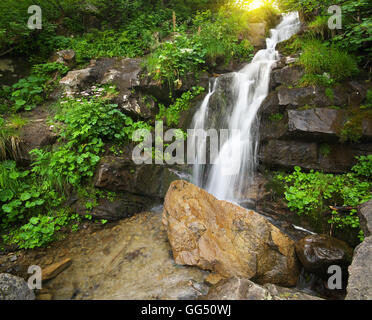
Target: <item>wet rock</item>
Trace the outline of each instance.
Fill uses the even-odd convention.
[[[232,113],[233,107],[234,97],[233,93],[230,89],[234,80],[234,73],[229,73],[219,76],[216,80],[217,82],[214,94],[210,97],[209,110],[207,117],[208,128],[214,128],[227,129],[228,125],[226,122],[228,115]]]
[[[275,169],[280,168],[292,170],[294,166],[298,166],[307,169],[321,170],[332,173],[341,173],[348,172],[357,163],[356,156],[369,155],[372,151],[372,146],[369,144],[351,144],[353,145],[326,143],[326,144],[308,141],[284,140],[271,140],[272,138],[276,139],[285,137],[284,131],[282,123],[274,123],[271,128],[269,127],[263,131],[265,135],[263,141],[260,151],[260,161],[267,167]],[[328,152],[323,151],[325,147]]]
[[[143,197],[141,197],[129,194],[122,197],[122,199],[118,198],[113,201],[106,199],[98,199],[98,205],[91,210],[87,210],[85,205],[85,201],[80,200],[72,206],[75,211],[79,214],[84,216],[88,214],[93,216],[96,219],[103,219],[107,220],[111,222],[116,221],[133,216],[135,214],[144,210],[148,204],[149,200]]]
[[[65,270],[72,265],[72,260],[69,258],[67,258],[65,259],[47,267],[42,270],[42,279],[43,281],[47,281],[52,279],[56,277]]]
[[[198,299],[203,300],[323,300],[323,299],[306,294],[298,290],[281,287],[271,284],[265,284],[264,286],[260,286],[247,279],[235,277],[221,281],[210,289],[207,295]]]
[[[329,276],[327,272],[329,267],[332,265],[339,265],[343,270],[343,274],[347,275],[347,267],[350,265],[353,253],[353,249],[349,245],[342,241],[325,235],[310,235],[301,240],[296,243],[296,253],[304,268],[309,272],[317,274],[319,277],[327,279]]]
[[[337,133],[337,128],[341,127],[339,125],[342,120],[342,115],[339,110],[323,108],[313,108],[315,109],[303,110],[288,110],[288,129],[289,133],[297,137],[309,137],[315,140],[320,137],[329,139],[333,137],[335,141],[338,140]]]
[[[282,86],[277,89],[278,91],[279,104],[283,106],[302,107],[307,105],[310,106],[322,107],[335,106],[358,106],[364,100],[368,85],[364,83],[354,82],[356,83],[344,83],[328,89],[321,86],[293,88]]]
[[[172,181],[179,179],[177,172],[165,166],[159,165],[137,165],[130,159],[122,157],[103,157],[99,165],[95,179],[95,187],[117,192],[129,192],[150,197],[160,198],[164,197]]]
[[[346,300],[372,300],[372,237],[370,236],[355,249],[352,263],[348,269],[349,275]]]
[[[284,68],[275,70],[272,72],[271,79],[270,88],[274,89],[280,85],[289,86],[293,86],[297,85],[299,81],[302,77],[304,75],[304,71],[302,67],[300,66],[285,66]]]
[[[74,65],[75,61],[76,54],[74,50],[70,49],[68,50],[64,50],[58,51],[52,56],[51,61],[54,62],[62,63],[70,67]]]
[[[276,91],[272,91],[263,102],[259,110],[259,114],[265,117],[266,118],[271,115],[273,114],[280,113],[281,111],[279,104],[278,95]]]
[[[107,225],[103,228],[91,223],[87,228],[71,234],[61,241],[53,243],[48,250],[36,248],[37,258],[34,251],[27,251],[21,262],[22,266],[26,273],[29,265],[43,265],[42,261],[65,254],[73,260],[73,265],[51,280],[44,283],[41,294],[50,294],[54,300],[67,300],[71,299],[82,300],[167,300],[194,299],[207,293],[209,288],[204,282],[208,272],[195,268],[176,265],[169,252],[171,248],[161,222],[161,212],[138,213],[131,218]]]
[[[186,265],[191,265],[216,272],[226,277],[237,276],[253,279],[259,283],[272,283],[286,285],[295,285],[297,281],[298,268],[294,250],[294,242],[277,228],[256,212],[250,211],[226,201],[220,201],[205,191],[185,181],[175,181],[171,185],[165,199],[163,217],[163,223],[168,232],[168,236],[176,263]]]
[[[286,106],[294,106],[299,107],[307,105],[316,106],[328,106],[332,105],[328,98],[322,93],[322,89],[319,87],[290,88],[288,88],[283,86],[278,89],[278,93],[279,105]]]
[[[281,140],[270,140],[267,144],[263,145],[261,149],[261,159],[263,163],[271,167],[280,167],[293,168],[293,166],[300,166],[304,168],[311,168],[316,167],[317,162],[318,158],[318,153],[317,144],[312,142],[287,141]]]
[[[28,286],[25,280],[19,277],[11,275],[12,274],[2,273],[0,276],[0,300],[35,300],[35,296],[32,290]]]

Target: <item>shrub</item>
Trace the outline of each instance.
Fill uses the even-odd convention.
[[[331,83],[341,81],[356,74],[358,71],[358,67],[354,58],[346,52],[334,46],[328,47],[319,40],[312,39],[310,40],[305,40],[302,47],[303,48],[303,52],[300,57],[299,63],[305,68],[306,76],[302,81],[302,84],[316,84],[320,82],[323,84],[326,82]]]
[[[288,176],[278,175],[277,179],[285,182],[285,198],[290,209],[301,215],[306,215],[318,230],[326,214],[330,212],[329,206],[344,206],[353,208],[348,215],[345,216],[336,211],[332,211],[328,223],[338,228],[342,229],[348,227],[356,229],[360,227],[356,207],[362,203],[372,199],[372,185],[371,181],[372,173],[372,156],[358,158],[359,162],[352,169],[351,173],[341,175],[325,174],[321,172],[316,172],[312,170],[308,173],[301,172],[301,168],[296,167],[294,172]]]
[[[180,82],[182,77],[189,73],[195,73],[205,62],[206,49],[198,42],[184,34],[181,34],[175,37],[174,41],[165,42],[147,59],[146,64],[149,73],[153,78],[161,83],[166,83],[171,88],[176,87]]]
[[[190,109],[192,100],[204,91],[204,88],[200,87],[193,87],[190,91],[183,93],[181,97],[176,99],[175,103],[171,105],[167,108],[162,104],[159,105],[159,112],[155,119],[159,120],[165,120],[168,126],[178,125],[180,117],[181,112]]]

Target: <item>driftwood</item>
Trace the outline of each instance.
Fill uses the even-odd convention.
[[[331,210],[341,212],[348,212],[352,210],[356,209],[356,208],[348,206],[329,206]]]

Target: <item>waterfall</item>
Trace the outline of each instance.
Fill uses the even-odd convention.
[[[244,195],[251,184],[257,164],[257,157],[259,142],[257,113],[262,103],[268,94],[271,71],[280,58],[275,46],[280,42],[286,40],[299,31],[300,25],[299,16],[297,12],[283,15],[282,22],[274,29],[270,30],[270,37],[266,39],[266,49],[258,51],[251,62],[239,71],[232,74],[231,84],[229,90],[233,101],[228,101],[233,107],[222,115],[223,121],[219,121],[217,130],[226,127],[230,132],[237,129],[240,133],[239,139],[231,135],[220,148],[219,153],[213,164],[205,165],[200,161],[205,157],[206,139],[198,144],[194,137],[192,142],[197,148],[193,173],[193,182],[200,187],[204,188],[219,199],[232,201],[244,199]],[[210,86],[209,92],[193,119],[193,128],[206,132],[212,123],[208,123],[208,115],[211,111],[212,97],[223,83],[217,79]],[[234,174],[226,174],[225,165],[231,165],[232,161],[238,168]],[[240,157],[232,158],[231,154],[240,154]],[[239,152],[235,153],[236,149],[239,148]],[[214,109],[213,112],[221,112]]]

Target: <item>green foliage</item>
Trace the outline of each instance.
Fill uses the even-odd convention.
[[[146,61],[146,65],[150,75],[156,80],[162,83],[166,83],[171,88],[178,87],[182,77],[189,73],[194,73],[198,71],[199,67],[205,63],[205,59],[206,51],[201,44],[184,34],[181,34],[175,37],[174,41],[169,41],[161,44]]]
[[[315,39],[308,39],[303,42],[302,46],[303,52],[300,57],[299,63],[305,68],[306,75],[301,81],[303,85],[322,84],[329,84],[341,81],[358,73],[358,67],[355,59],[346,52],[334,46],[328,47],[320,41]]]
[[[340,141],[343,142],[347,142],[347,141],[356,143],[359,142],[363,134],[363,131],[360,117],[354,117],[345,122],[342,129],[341,128],[340,137]]]
[[[368,90],[366,95],[365,104],[361,106],[361,109],[371,109],[372,107],[372,90]]]
[[[325,30],[325,23],[326,17],[331,17],[328,13],[328,8],[332,5],[340,5],[342,12],[342,29],[335,32],[330,40],[333,44],[358,56],[360,61],[366,62],[367,64],[371,61],[372,51],[371,47],[372,35],[372,8],[369,0],[324,0],[320,1],[314,0],[280,0],[279,3],[282,8],[288,11],[302,11],[306,20],[311,21],[309,27],[312,34],[319,35],[325,39],[329,38],[329,31]]]
[[[69,214],[68,210],[62,210],[55,215],[57,216],[40,215],[34,216],[30,218],[28,223],[24,225],[17,230],[12,232],[10,235],[5,237],[6,241],[11,242],[17,244],[20,248],[27,249],[31,249],[44,246],[56,239],[57,232],[61,230],[61,228],[65,227],[70,224],[70,222],[75,220],[79,220],[78,216]]]
[[[13,90],[10,100],[14,102],[14,111],[26,110],[30,110],[34,108],[43,101],[43,85],[46,79],[41,77],[33,76],[29,76],[28,78],[22,79],[12,86]]]
[[[274,113],[276,114],[271,114],[269,118],[271,122],[272,121],[279,121],[283,119],[284,115],[280,113]]]
[[[159,104],[159,112],[155,119],[160,120],[165,120],[167,125],[170,126],[174,125],[178,125],[180,117],[181,112],[190,109],[192,100],[203,92],[204,92],[204,88],[200,87],[193,87],[191,90],[186,92],[171,105],[167,109],[163,104]]]
[[[248,40],[245,40],[239,43],[238,34],[242,31],[238,22],[232,16],[228,16],[226,12],[221,11],[217,14],[213,15],[211,11],[205,11],[197,14],[194,19],[193,23],[196,34],[195,39],[206,51],[206,56],[208,64],[212,66],[215,66],[217,58],[224,63],[228,63],[233,58],[237,58],[249,60],[252,58],[254,49]]]
[[[17,222],[25,218],[27,213],[31,211],[36,212],[45,202],[40,191],[41,191],[37,186],[32,184],[32,179],[29,171],[21,171],[17,169],[14,161],[6,161],[0,164],[0,184],[1,188],[0,195],[1,213],[0,215],[2,227],[7,227],[11,223]]]
[[[20,80],[9,89],[7,91],[7,96],[4,96],[5,104],[13,106],[12,111],[18,112],[24,110],[28,111],[33,109],[39,104],[43,102],[48,98],[50,93],[55,87],[61,77],[67,73],[69,69],[64,64],[53,62],[54,63],[49,63],[34,65],[32,74],[28,77]]]
[[[285,198],[288,203],[288,207],[300,215],[304,215],[308,217],[312,223],[318,227],[330,211],[329,206],[348,206],[355,208],[360,204],[367,201],[372,198],[372,184],[371,180],[372,174],[372,156],[358,158],[359,163],[353,167],[351,173],[341,175],[325,174],[321,172],[315,172],[312,170],[308,173],[303,173],[299,167],[295,167],[295,171],[288,176],[278,175],[277,178],[285,183]],[[355,209],[345,216],[336,211],[331,212],[328,222],[338,228],[344,228],[348,227],[355,228],[359,228],[359,220]]]

